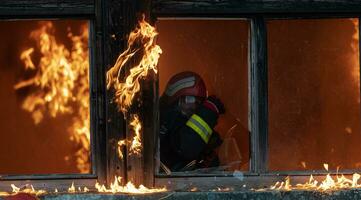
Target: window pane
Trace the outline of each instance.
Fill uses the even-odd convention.
[[[0,21],[0,36],[1,40],[0,57],[0,125],[1,129],[0,140],[0,174],[38,174],[61,173],[90,173],[89,153],[90,149],[89,116],[89,83],[88,26],[87,21],[60,20],[54,21],[28,21]]]
[[[360,108],[360,92],[358,30],[358,19],[320,19],[318,20],[273,20],[268,22],[269,96],[269,140],[270,145],[269,164],[270,170],[304,170],[323,169],[323,163],[328,163],[331,169],[336,169],[337,165],[342,169],[360,168],[361,164],[361,156]]]
[[[226,111],[224,115],[220,115],[218,122],[214,130],[219,133],[220,137],[224,142],[215,148],[215,154],[214,158],[218,156],[220,163],[212,165],[210,164],[200,165],[195,169],[207,167],[216,167],[219,171],[224,169],[218,166],[224,166],[225,170],[247,170],[249,162],[249,142],[248,119],[248,37],[249,22],[245,20],[160,20],[157,24],[159,35],[157,42],[163,50],[159,63],[159,77],[160,95],[164,96],[168,81],[174,76],[181,72],[188,71],[197,73],[204,81],[209,95],[216,95],[224,104]],[[194,149],[196,142],[199,138],[187,138],[175,145],[165,147],[161,141],[161,152],[165,149],[168,153],[173,147],[173,151],[177,151],[178,145],[188,149],[190,153],[197,154],[198,149]],[[185,123],[192,118],[192,114],[197,113],[203,101],[201,97],[197,104],[197,108],[192,110],[189,114],[185,114],[185,121],[177,122],[175,126],[187,126]],[[183,101],[180,97],[165,106],[165,108],[161,97],[161,115],[165,117],[166,110],[173,106],[175,102]],[[171,161],[174,163],[189,163],[191,159],[189,158],[182,160],[180,155],[174,155],[178,158]],[[186,134],[181,131],[169,131],[170,137],[183,137],[174,135]],[[171,163],[165,156],[161,155],[163,161],[167,163]],[[162,125],[165,119],[161,117],[161,135],[162,133]],[[196,134],[191,127],[189,130],[194,132],[188,134]],[[192,101],[192,99],[184,99],[184,101]],[[171,141],[173,138],[169,138],[165,141]],[[197,160],[204,160],[204,156],[201,158]],[[171,158],[173,153],[167,156]],[[179,104],[174,107],[180,108]],[[188,146],[183,143],[189,143]],[[195,168],[187,168],[190,170]]]

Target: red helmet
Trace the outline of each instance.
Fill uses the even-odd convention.
[[[205,84],[201,77],[197,74],[193,72],[187,71],[176,74],[168,81],[165,91],[165,95],[169,97],[169,103],[173,103],[176,100],[182,96],[193,96],[205,98],[207,97],[207,93]]]

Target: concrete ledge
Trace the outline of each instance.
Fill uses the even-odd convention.
[[[262,200],[281,200],[279,199],[287,200],[291,199],[308,200],[319,200],[323,199],[328,200],[361,199],[361,189],[352,189],[348,190],[344,190],[323,192],[319,191],[240,191],[218,192],[169,192],[165,193],[145,194],[140,195],[120,194],[103,194],[95,193],[73,194],[51,194],[40,196],[38,197],[42,200],[147,200],[164,199],[171,200],[175,199],[180,200],[205,200],[228,199],[230,200],[235,199]]]

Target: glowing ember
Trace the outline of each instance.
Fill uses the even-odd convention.
[[[137,187],[133,184],[130,182],[128,182],[125,186],[121,186],[121,177],[115,177],[115,179],[113,183],[111,183],[110,188],[107,188],[103,185],[101,185],[98,183],[97,182],[95,186],[98,191],[98,192],[105,193],[126,193],[141,194],[150,193],[163,192],[167,191],[166,188],[164,188],[150,189],[142,185],[141,185],[138,187]]]
[[[67,49],[64,44],[58,42],[53,34],[54,28],[51,22],[43,23],[39,29],[34,31],[29,36],[37,42],[38,48],[30,48],[22,52],[20,58],[24,63],[26,69],[36,71],[35,75],[31,78],[17,83],[13,88],[18,89],[30,86],[37,89],[33,93],[29,94],[25,99],[22,105],[23,109],[31,113],[35,124],[40,123],[46,114],[55,117],[60,114],[74,114],[73,123],[69,129],[71,135],[70,139],[80,146],[79,150],[75,154],[77,166],[80,172],[85,173],[90,171],[89,153],[90,149],[90,136],[89,89],[89,65],[87,44],[88,40],[88,31],[86,27],[82,27],[81,35],[76,36],[71,33],[67,34],[72,43],[72,50]],[[31,56],[34,51],[39,51],[41,55],[39,63],[35,66]]]

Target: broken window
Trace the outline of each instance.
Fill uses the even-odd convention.
[[[274,171],[295,170],[314,170],[323,169],[323,163],[328,163],[330,168],[355,169],[361,166],[360,144],[361,139],[360,124],[360,80],[358,19],[307,19],[303,20],[272,20],[267,22],[268,35],[269,117],[269,168]]]
[[[88,22],[80,20],[68,20],[42,21],[29,20],[25,21],[0,21],[1,46],[0,51],[0,125],[1,129],[0,142],[0,175],[73,173],[90,173],[90,126],[89,97],[89,62],[88,39]]]
[[[249,170],[249,139],[248,116],[248,62],[249,22],[245,20],[175,20],[162,19],[157,22],[159,36],[157,41],[163,52],[159,62],[160,123],[160,143],[161,171],[190,171],[195,170],[200,173],[218,171]],[[224,104],[225,114],[219,114],[217,126],[213,127],[211,114],[200,111],[203,107],[208,97],[214,95],[219,99],[208,98],[218,112],[222,112],[219,103]],[[186,108],[191,104],[196,104],[193,108]],[[213,138],[218,132],[219,140]],[[204,81],[204,85],[200,84],[200,79]],[[202,90],[206,87],[206,93]],[[188,134],[184,138],[182,134]],[[202,146],[205,142],[208,146]]]

